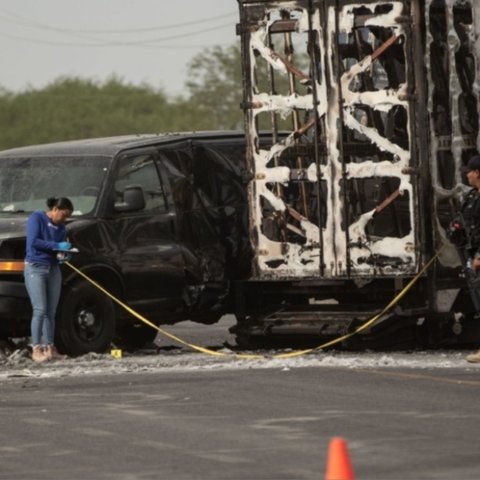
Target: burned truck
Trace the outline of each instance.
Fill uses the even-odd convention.
[[[469,294],[457,250],[445,234],[466,187],[461,168],[478,151],[479,63],[480,5],[472,0],[412,0],[384,1],[316,0],[238,0],[241,19],[236,30],[241,39],[246,139],[249,207],[249,228],[253,252],[253,272],[249,281],[235,284],[237,325],[234,329],[241,344],[249,345],[262,340],[302,338],[315,342],[350,332],[387,305],[435,254],[436,262],[415,284],[412,290],[372,327],[348,341],[353,346],[396,346],[412,344],[434,345],[477,342],[480,338],[480,320]],[[259,147],[259,130],[271,130],[273,141],[270,149]]]

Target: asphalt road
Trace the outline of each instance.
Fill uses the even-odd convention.
[[[12,378],[0,386],[0,479],[112,479],[324,479],[328,443],[333,436],[343,436],[346,440],[357,479],[480,479],[479,426],[480,369],[361,369],[330,367],[276,368],[211,371],[207,368],[197,370],[53,378]]]

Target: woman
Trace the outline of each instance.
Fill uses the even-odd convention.
[[[26,241],[26,253],[24,274],[26,287],[33,310],[31,325],[32,345],[32,359],[37,362],[64,357],[57,352],[54,344],[55,316],[61,289],[61,274],[57,257],[58,251],[68,251],[72,245],[66,241],[66,228],[64,222],[73,213],[73,204],[67,197],[47,199],[48,212],[38,211],[32,213],[27,222]]]

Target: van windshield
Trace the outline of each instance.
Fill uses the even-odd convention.
[[[95,205],[106,174],[110,158],[106,157],[75,157],[43,157],[21,158],[0,158],[0,212],[29,212],[46,209],[46,199],[50,197],[67,197],[72,201],[74,208],[73,216],[83,215],[92,211]]]

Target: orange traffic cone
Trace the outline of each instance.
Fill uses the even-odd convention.
[[[333,437],[330,442],[328,451],[326,473],[325,480],[354,480],[354,472],[350,460],[346,443],[344,439],[340,437]]]

